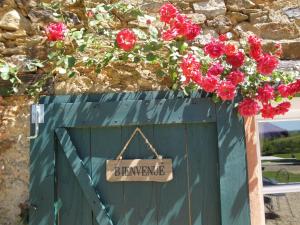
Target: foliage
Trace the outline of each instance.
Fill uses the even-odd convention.
[[[300,182],[300,174],[296,173],[286,172],[287,173],[282,173],[274,171],[264,171],[263,173],[263,177],[265,177],[275,181],[279,183],[296,182]]]
[[[61,10],[61,2],[42,4],[47,7],[52,10],[55,17],[62,21],[58,23],[50,23],[45,30],[45,37],[50,50],[46,64],[46,68],[51,68],[48,77],[73,77],[78,75],[91,74],[97,75],[106,67],[116,62],[133,63],[143,66],[151,66],[153,75],[169,80],[171,89],[181,90],[188,95],[191,91],[200,90],[212,94],[214,101],[232,101],[238,95],[242,95],[238,110],[242,116],[251,116],[261,113],[264,118],[272,118],[277,115],[286,113],[290,107],[289,100],[300,91],[300,80],[296,80],[297,74],[291,74],[274,70],[278,65],[278,58],[282,52],[281,46],[277,44],[275,52],[263,52],[260,38],[252,36],[238,42],[231,40],[231,35],[227,34],[204,41],[201,32],[201,28],[171,4],[167,3],[162,6],[159,13],[160,19],[144,14],[140,9],[129,4],[121,2],[111,4],[103,3],[97,3],[89,5],[83,10],[86,14],[84,20],[84,26],[79,27],[73,26],[71,20],[66,13]]]
[[[262,154],[265,155],[269,155],[289,153],[291,154],[296,153],[300,153],[300,135],[299,133],[296,133],[292,134],[288,137],[281,137],[273,139],[265,139],[262,144]]]
[[[18,68],[16,65],[9,63],[8,63],[2,59],[0,59],[0,77],[2,80],[10,82],[12,84],[12,88],[11,92],[15,93],[18,92],[18,88],[21,83],[21,82],[17,75],[18,73]]]

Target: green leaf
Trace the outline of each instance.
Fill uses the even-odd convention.
[[[155,61],[158,57],[152,53],[148,53],[146,56],[146,60],[151,62]]]
[[[9,80],[10,77],[8,72],[1,72],[0,75],[3,80]]]
[[[0,75],[3,80],[8,80],[10,77],[9,72],[10,74],[10,68],[8,64],[4,64],[4,66],[3,64],[1,68],[0,66]]]
[[[162,77],[166,75],[166,73],[162,70],[158,70],[155,72],[157,76]]]
[[[83,52],[87,46],[86,44],[83,44],[78,47],[78,48],[80,52]]]
[[[67,56],[66,61],[67,68],[71,68],[75,65],[76,61],[76,59],[72,56]]]
[[[69,71],[67,75],[68,75],[69,78],[73,77],[77,74],[73,71]]]
[[[150,34],[153,38],[157,38],[158,37],[158,33],[159,33],[156,27],[152,26],[149,26],[149,32]]]

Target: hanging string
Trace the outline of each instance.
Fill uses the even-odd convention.
[[[145,141],[145,143],[149,146],[150,150],[154,153],[157,159],[162,159],[162,156],[159,155],[156,150],[151,144],[144,134],[141,130],[141,129],[137,127],[132,134],[128,141],[127,141],[119,155],[118,155],[116,159],[119,160],[121,160],[123,155],[127,148],[130,143],[134,137],[137,133],[141,133],[140,134]]]

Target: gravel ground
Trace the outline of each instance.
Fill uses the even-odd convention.
[[[290,194],[278,195],[270,195],[272,204],[273,208],[271,210],[266,207],[265,211],[267,220],[266,221],[266,225],[300,225],[300,193],[288,193]],[[267,205],[268,207],[268,204],[264,204]]]

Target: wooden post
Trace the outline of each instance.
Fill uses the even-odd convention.
[[[261,165],[261,157],[259,140],[258,125],[255,117],[249,117],[245,119],[245,133],[247,153],[248,169],[248,177],[249,193],[250,207],[251,225],[265,225],[264,203],[263,196],[262,172]]]

